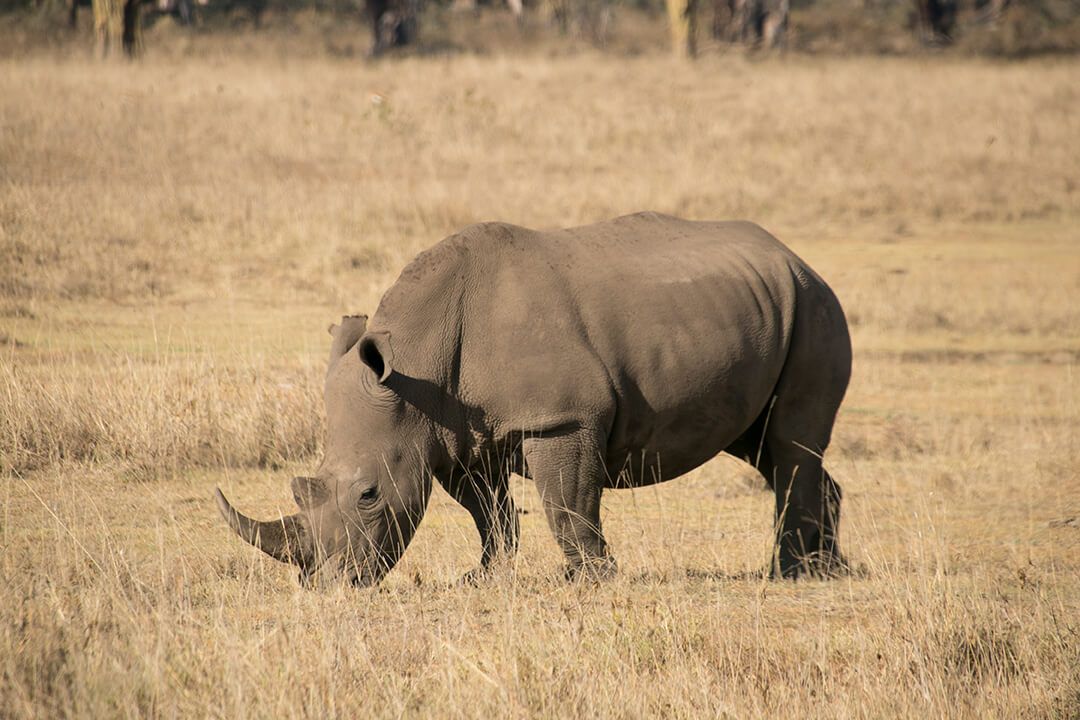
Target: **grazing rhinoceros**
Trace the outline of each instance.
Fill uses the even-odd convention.
[[[373,318],[347,316],[333,334],[325,392],[328,419],[325,457],[314,477],[296,477],[291,485],[300,513],[262,523],[243,516],[217,490],[217,503],[237,534],[277,559],[298,564],[304,585],[340,577],[362,585],[376,584],[399,559],[423,516],[434,478],[471,513],[482,539],[481,573],[498,555],[516,550],[519,529],[508,480],[513,471],[534,479],[550,526],[569,563],[567,573],[602,576],[616,569],[601,531],[600,498],[606,488],[637,487],[679,477],[723,451],[753,463],[775,490],[777,533],[771,573],[793,578],[804,572],[826,574],[843,568],[836,539],[841,492],[821,463],[849,379],[852,353],[845,318],[833,291],[799,257],[757,225],[743,222],[693,222],[646,212],[574,229],[540,232],[497,222],[471,226],[415,257],[384,296]]]

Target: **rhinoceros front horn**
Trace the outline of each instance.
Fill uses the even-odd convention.
[[[234,509],[219,489],[215,489],[215,497],[219,510],[231,528],[243,539],[276,559],[306,568],[312,563],[314,553],[306,521],[301,515],[291,515],[276,521],[257,521],[249,518]]]

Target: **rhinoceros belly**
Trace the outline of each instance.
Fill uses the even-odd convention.
[[[616,397],[616,412],[608,444],[607,466],[615,484],[643,485],[674,478],[704,463],[736,440],[764,410],[777,383],[786,355],[793,306],[780,271],[772,279],[759,272],[741,272],[728,263],[723,272],[689,283],[653,283],[635,298],[626,300],[633,312],[594,322],[603,329],[590,338],[608,368]]]

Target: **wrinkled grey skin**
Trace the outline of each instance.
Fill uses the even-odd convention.
[[[376,584],[398,560],[423,516],[434,478],[473,515],[484,547],[479,572],[517,547],[518,527],[508,479],[516,471],[535,481],[551,528],[568,561],[567,575],[604,576],[616,568],[600,529],[600,497],[604,489],[641,486],[678,477],[723,451],[749,461],[775,490],[777,535],[771,573],[785,577],[836,572],[845,567],[835,543],[841,491],[820,463],[850,376],[851,348],[845,317],[833,292],[802,260],[758,226],[741,222],[705,223],[646,213],[573,229],[539,232],[497,222],[471,226],[416,257],[385,295],[372,319],[348,317],[335,329],[325,391],[328,426],[325,458],[313,477],[292,481],[299,514],[259,523],[236,512],[218,491],[218,506],[235,531],[276,558],[300,565],[302,583],[318,584],[341,579],[364,585]]]

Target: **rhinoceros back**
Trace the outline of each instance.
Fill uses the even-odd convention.
[[[616,468],[626,456],[658,454],[668,459],[663,473],[671,478],[709,459],[745,430],[767,404],[785,362],[800,282],[820,282],[798,257],[762,229],[749,223],[698,223],[646,212],[573,229],[543,232],[497,223],[473,226],[445,240],[407,269],[401,279],[421,286],[408,313],[395,313],[398,320],[415,315],[428,339],[428,357],[445,367],[447,353],[456,355],[450,381],[467,405],[478,409],[493,439],[520,433],[542,433],[592,423],[606,428],[609,463]]]

